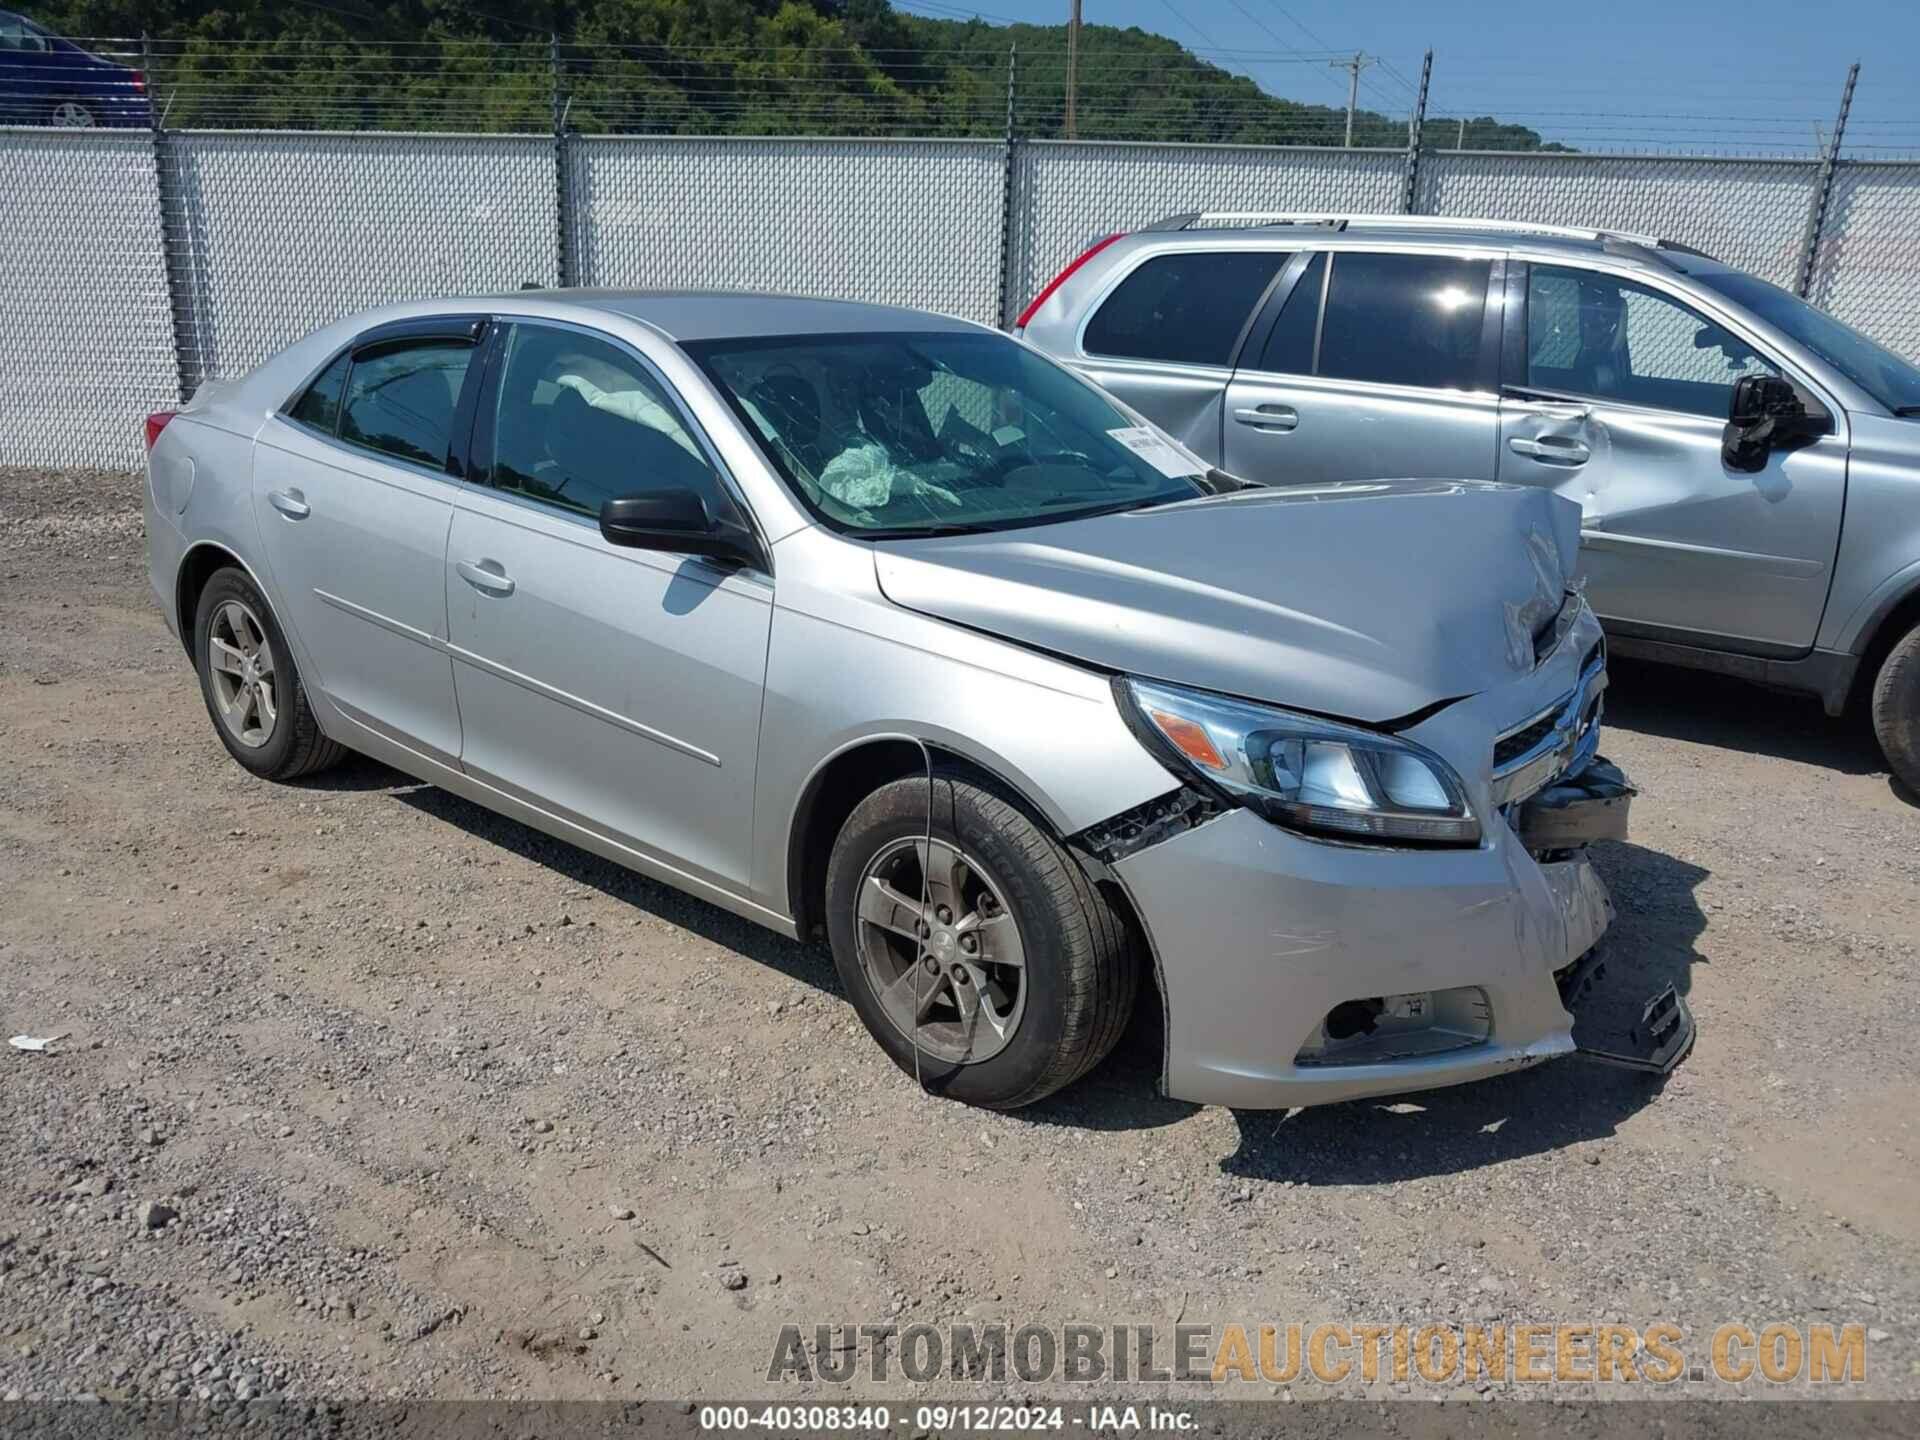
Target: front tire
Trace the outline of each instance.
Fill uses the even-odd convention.
[[[1895,776],[1912,792],[1920,795],[1920,625],[1914,626],[1888,653],[1875,678],[1871,703],[1871,717],[1876,736]]]
[[[1074,859],[1017,805],[967,778],[934,773],[930,845],[928,780],[913,776],[881,787],[854,808],[835,843],[825,880],[828,929],[838,973],[867,1029],[899,1066],[933,1092],[992,1109],[1014,1109],[1034,1102],[1081,1077],[1106,1057],[1127,1027],[1140,969],[1120,918]]]
[[[234,759],[253,774],[282,782],[314,773],[338,762],[347,751],[320,732],[286,640],[261,593],[244,571],[229,566],[214,573],[201,592],[194,621],[194,656],[207,709],[218,735]]]

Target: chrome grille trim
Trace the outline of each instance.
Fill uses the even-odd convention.
[[[1490,794],[1496,808],[1528,798],[1564,773],[1580,769],[1598,749],[1602,694],[1608,682],[1604,650],[1597,646],[1585,665],[1575,687],[1549,707],[1497,736]],[[1544,721],[1552,723],[1537,740],[1531,736]],[[1502,749],[1503,742],[1524,741],[1522,746]]]

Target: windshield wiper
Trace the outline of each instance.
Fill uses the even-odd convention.
[[[1920,417],[1920,405],[1904,405],[1892,407],[1892,415],[1901,418],[1907,418]]]

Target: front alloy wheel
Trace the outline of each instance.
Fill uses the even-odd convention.
[[[1113,1050],[1130,1016],[1140,971],[1134,947],[1120,915],[1074,857],[1015,799],[973,776],[938,772],[916,775],[885,783],[858,803],[843,824],[828,863],[824,902],[836,969],[865,1026],[896,1064],[928,1090],[973,1104],[1006,1110],[1032,1103],[1079,1078]]]
[[[908,1038],[939,1059],[956,1064],[984,1062],[1004,1049],[1018,1029],[1026,1005],[1025,956],[1017,922],[1006,908],[997,885],[979,862],[943,841],[897,840],[872,857],[861,879],[859,894],[859,950],[863,969],[890,1021]]]

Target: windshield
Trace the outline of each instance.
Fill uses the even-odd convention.
[[[808,508],[839,531],[875,537],[1008,528],[1191,498],[1214,491],[1205,463],[1129,416],[1062,368],[1003,336],[981,333],[794,336],[686,344]]]
[[[1749,275],[1730,270],[1696,273],[1694,279],[1746,308],[1831,365],[1888,410],[1898,414],[1920,414],[1920,368],[1783,289]]]

